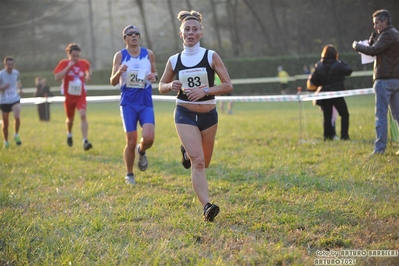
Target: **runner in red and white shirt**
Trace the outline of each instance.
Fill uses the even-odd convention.
[[[76,43],[71,43],[65,48],[68,58],[60,61],[54,70],[55,78],[57,80],[62,80],[62,91],[65,96],[64,108],[66,113],[67,141],[68,146],[73,146],[72,131],[75,109],[78,109],[81,120],[81,130],[83,141],[83,146],[84,150],[88,150],[92,148],[92,144],[87,140],[88,130],[88,122],[86,116],[86,106],[87,108],[85,81],[91,81],[91,67],[89,61],[79,58],[81,49]]]

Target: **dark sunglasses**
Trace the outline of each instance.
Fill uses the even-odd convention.
[[[128,32],[130,33],[126,33],[125,36],[127,35],[128,36],[140,36],[140,33],[138,32]]]

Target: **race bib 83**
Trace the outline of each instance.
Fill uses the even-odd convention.
[[[179,71],[179,79],[182,83],[183,84],[182,89],[183,91],[188,90],[190,90],[196,88],[205,88],[209,86],[208,77],[206,70],[206,68],[195,68],[191,69],[188,69]]]

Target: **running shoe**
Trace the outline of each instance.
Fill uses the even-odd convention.
[[[9,149],[9,142],[4,142],[3,148],[5,149]]]
[[[181,159],[182,165],[183,165],[185,169],[189,169],[191,166],[191,161],[189,159],[187,160],[185,155],[186,153],[186,151],[184,147],[183,146],[182,144],[180,147],[182,155],[182,161]]]
[[[89,140],[85,140],[84,144],[83,145],[84,150],[86,151],[92,148],[93,147],[91,143],[89,142],[87,141]]]
[[[374,150],[370,155],[370,156],[383,155],[384,153],[384,151],[376,151]]]
[[[22,143],[20,138],[19,135],[15,135],[17,136],[14,136],[14,139],[17,145],[21,145]]]
[[[67,145],[71,147],[73,146],[73,141],[72,137],[67,137]]]
[[[214,204],[208,203],[207,203],[204,208],[204,220],[207,221],[213,222],[215,217],[217,216],[220,210],[218,206]]]
[[[136,149],[138,156],[138,167],[141,171],[145,171],[146,170],[148,166],[148,162],[147,158],[145,154],[141,154],[139,150],[140,144],[138,144],[136,148]]]
[[[133,185],[135,184],[135,178],[134,174],[128,174],[125,178],[125,182],[128,184]]]

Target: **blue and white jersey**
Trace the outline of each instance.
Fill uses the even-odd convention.
[[[5,90],[0,92],[0,104],[11,104],[19,101],[20,100],[20,96],[18,93],[19,71],[15,69],[12,69],[12,71],[10,75],[6,70],[7,69],[4,69],[0,71],[0,85],[3,86],[7,83],[11,85]]]
[[[119,83],[120,87],[121,93],[120,105],[143,105],[149,107],[153,107],[152,94],[152,86],[151,82],[146,79],[146,76],[151,73],[151,63],[149,58],[147,49],[140,47],[140,54],[136,57],[131,56],[126,49],[121,50],[122,58],[121,65],[127,65],[127,71],[123,73],[120,77]]]

